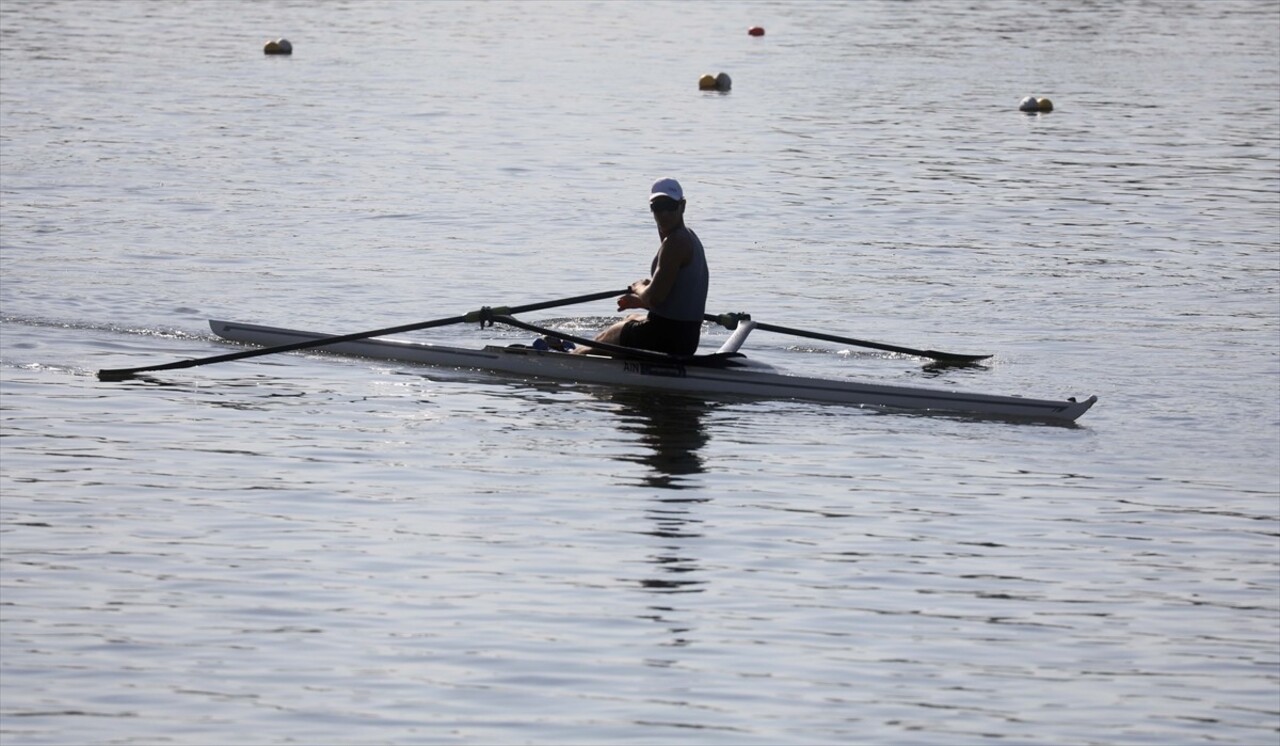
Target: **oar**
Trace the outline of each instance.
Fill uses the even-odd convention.
[[[615,345],[572,335],[541,327],[517,320],[509,316],[494,316],[492,321],[546,336],[552,336],[581,346],[613,353],[624,358],[657,362],[678,363],[687,361],[691,356],[680,356],[654,351]]]
[[[789,328],[761,322],[755,322],[756,328],[767,331],[869,348],[934,359],[946,363],[967,364],[990,358],[992,355],[970,355],[928,350],[921,350],[810,331]],[[727,328],[734,329],[739,321],[750,320],[750,314],[731,313],[719,315],[706,314],[704,318],[708,321],[719,323]]]
[[[251,349],[225,354],[158,365],[123,369],[104,369],[97,372],[100,381],[121,381],[143,372],[187,368],[297,350],[320,347],[344,342],[468,322],[491,322],[493,317],[534,311],[614,297],[630,291],[625,289],[608,291],[513,307],[484,308],[461,315],[368,331],[304,341],[271,347]]]

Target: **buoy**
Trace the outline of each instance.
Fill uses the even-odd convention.
[[[1053,111],[1053,103],[1047,98],[1039,98],[1031,96],[1027,96],[1020,101],[1019,108],[1020,111],[1030,113],[1045,112],[1049,112]]]
[[[699,78],[699,89],[705,91],[712,91],[727,92],[731,89],[732,83],[730,76],[727,73],[721,72],[718,75],[704,74]]]
[[[292,44],[286,39],[279,39],[267,41],[264,47],[264,54],[271,55],[290,55],[292,52]]]
[[[748,35],[758,37],[765,35],[765,28],[758,26],[753,26],[748,29]]]

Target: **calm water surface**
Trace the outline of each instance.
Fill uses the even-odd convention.
[[[9,744],[772,743],[1268,744],[1280,737],[1280,42],[1276,2],[454,3],[4,2],[0,18],[0,741]],[[757,332],[749,354],[804,374],[1046,397],[1101,396],[1076,428],[893,414],[788,402],[683,399],[302,354],[176,371],[126,383],[98,383],[94,372],[222,353],[205,320],[219,318],[347,332],[618,288],[643,274],[657,238],[644,204],[651,180],[677,175],[713,266],[712,310],[896,344],[995,354],[985,367],[930,372],[917,360]],[[533,314],[529,320],[589,334],[616,317],[609,302]],[[527,342],[525,332],[455,326],[418,335],[451,343]],[[698,75],[726,71],[735,81],[730,94],[698,92]],[[285,35],[296,45],[292,58],[262,56],[262,41]],[[1052,114],[1018,113],[1024,95],[1053,98]]]

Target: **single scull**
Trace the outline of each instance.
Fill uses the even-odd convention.
[[[595,384],[648,388],[690,394],[743,396],[755,398],[792,399],[914,411],[1026,419],[1054,422],[1073,422],[1097,401],[1096,395],[1082,401],[1071,399],[1061,401],[866,383],[850,380],[824,379],[789,375],[765,363],[751,360],[737,351],[756,323],[744,320],[717,353],[686,358],[672,358],[656,355],[633,359],[544,351],[522,346],[486,346],[478,350],[381,337],[327,344],[321,349],[338,354],[451,368],[485,370],[520,376]],[[209,322],[214,334],[230,340],[264,346],[275,346],[320,339],[330,335],[318,333],[214,320]]]

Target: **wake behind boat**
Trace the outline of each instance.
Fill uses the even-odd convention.
[[[912,411],[1024,419],[1063,423],[1074,422],[1098,400],[1094,395],[1083,401],[1072,399],[1061,401],[866,383],[850,380],[822,379],[788,374],[770,365],[749,359],[738,350],[756,323],[746,319],[717,353],[683,358],[637,352],[637,357],[610,357],[594,355],[575,355],[521,346],[485,346],[477,350],[384,337],[353,339],[323,344],[322,349],[331,353],[449,368],[481,370],[526,377],[604,385],[633,387],[698,395],[724,395],[774,399],[790,399]],[[233,322],[210,320],[212,332],[228,340],[264,346],[299,345],[333,337],[327,334]]]

